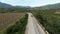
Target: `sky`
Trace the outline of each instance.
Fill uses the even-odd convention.
[[[17,5],[22,6],[31,6],[32,7],[41,6],[45,5],[50,4],[60,3],[60,0],[0,0],[0,2],[9,4],[15,6]]]

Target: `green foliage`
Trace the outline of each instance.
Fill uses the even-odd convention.
[[[24,34],[25,32],[27,22],[28,16],[28,14],[25,15],[25,16],[18,21],[17,20],[16,24],[8,28],[6,32],[4,33],[7,34]]]
[[[4,13],[13,12],[27,12],[27,9],[23,8],[16,8],[12,7],[14,8],[0,8],[0,13]]]
[[[32,12],[35,16],[46,29],[50,34],[60,34],[60,15],[58,14],[59,15],[54,14],[55,10],[38,10],[40,11],[36,11]]]

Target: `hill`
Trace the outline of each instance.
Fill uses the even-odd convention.
[[[0,7],[5,7],[8,8],[13,6],[5,3],[0,2]]]
[[[43,6],[38,7],[34,7],[34,9],[56,9],[60,8],[60,3],[55,3],[57,4],[51,4]]]
[[[31,8],[28,6],[14,6],[17,8]]]

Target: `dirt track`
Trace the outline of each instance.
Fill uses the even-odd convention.
[[[38,22],[32,14],[33,13],[28,13],[29,17],[28,18],[28,24],[27,25],[25,34],[46,34],[39,24],[38,23]]]

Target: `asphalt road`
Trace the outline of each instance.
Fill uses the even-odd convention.
[[[32,13],[28,13],[29,17],[28,18],[28,24],[27,25],[25,34],[46,34],[39,24],[38,23],[38,22],[34,16],[33,17]]]

